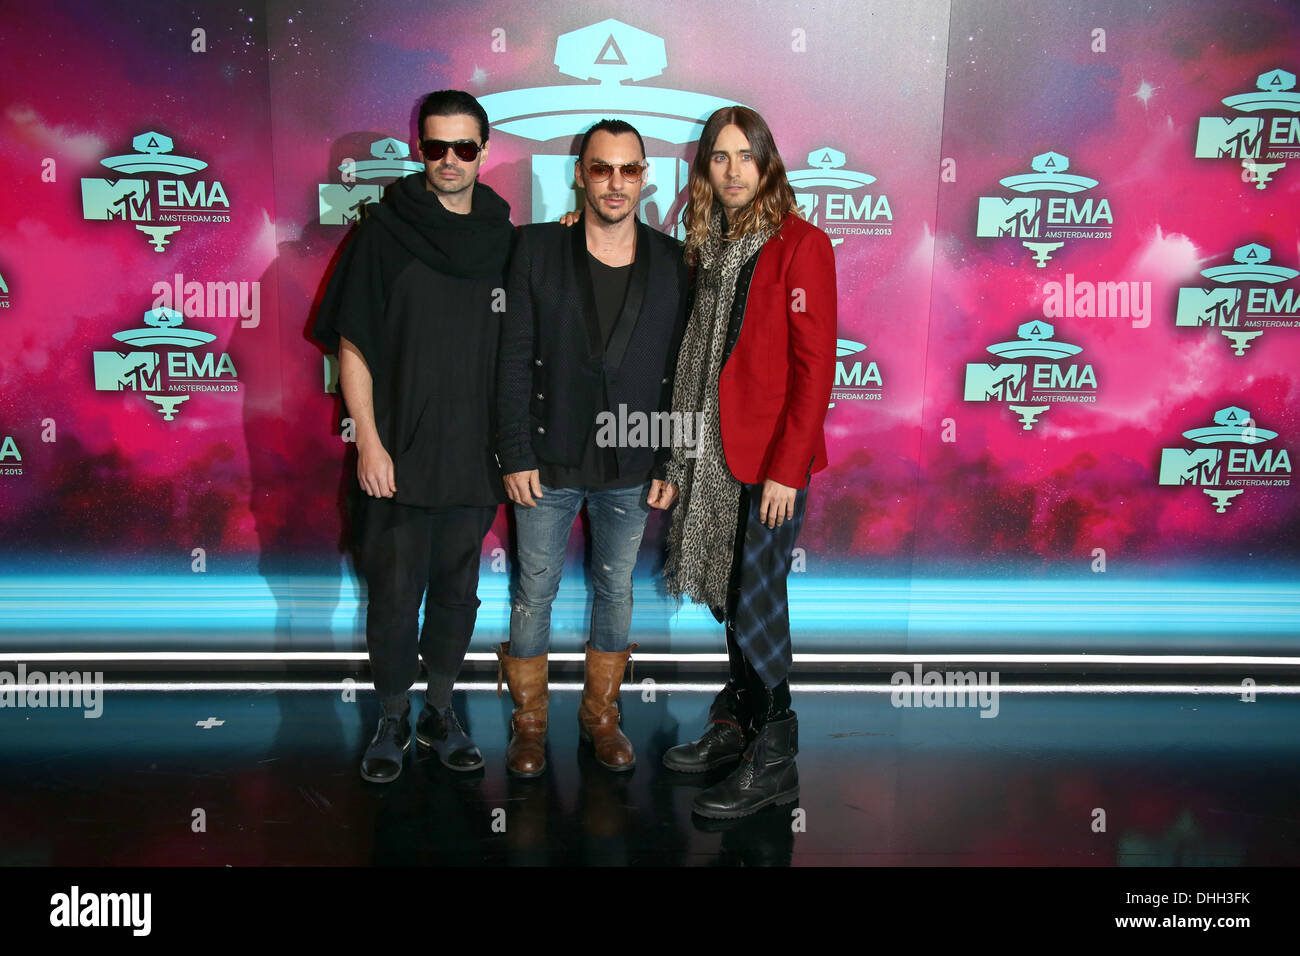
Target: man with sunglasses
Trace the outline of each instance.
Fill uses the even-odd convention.
[[[505,268],[514,234],[507,202],[476,178],[488,151],[488,117],[477,100],[465,91],[445,90],[429,94],[420,105],[418,123],[425,169],[392,183],[383,202],[370,204],[331,276],[315,326],[315,337],[339,355],[339,382],[356,437],[358,482],[350,498],[358,564],[368,583],[367,643],[372,673],[384,714],[360,764],[364,780],[389,783],[400,774],[411,737],[408,694],[424,659],[429,681],[415,737],[453,771],[472,771],[484,765],[481,753],[460,725],[450,697],[475,626],[481,547],[504,495],[494,452],[496,363]],[[416,624],[422,599],[426,605],[422,630]]]
[[[610,441],[611,421],[646,422],[669,406],[677,346],[684,328],[687,275],[678,241],[643,224],[635,214],[648,172],[640,133],[624,121],[606,119],[594,124],[582,138],[573,177],[585,196],[580,224],[572,229],[552,222],[522,227],[511,262],[498,377],[500,419],[498,453],[508,498],[515,504],[519,573],[513,596],[509,640],[497,650],[515,706],[506,766],[514,774],[532,777],[544,772],[548,706],[547,679],[551,606],[558,589],[572,526],[585,500],[591,529],[594,597],[579,715],[579,738],[592,744],[597,762],[611,770],[629,770],[636,763],[632,746],[619,729],[618,690],[632,648],[628,644],[632,605],[632,572],[650,508],[668,507],[661,468],[670,450],[653,446],[647,429],[626,428],[627,442]]]

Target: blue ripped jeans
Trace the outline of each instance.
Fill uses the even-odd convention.
[[[513,595],[510,623],[510,656],[521,658],[535,657],[549,651],[551,606],[557,594],[572,526],[585,498],[592,532],[592,569],[594,592],[589,644],[598,651],[617,652],[627,648],[632,610],[632,574],[650,509],[647,500],[649,482],[628,488],[590,491],[580,488],[552,488],[544,485],[535,509],[515,505],[519,571],[518,582]]]

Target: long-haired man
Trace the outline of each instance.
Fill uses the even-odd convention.
[[[671,748],[663,758],[668,769],[698,773],[737,761],[728,778],[697,795],[693,809],[703,816],[727,820],[798,799],[797,716],[790,706],[788,675],[792,660],[786,588],[792,551],[802,523],[809,480],[827,464],[823,426],[833,382],[836,338],[836,280],[832,244],[824,232],[799,217],[795,197],[769,127],[754,110],[735,105],[718,110],[706,121],[689,175],[685,257],[692,267],[691,310],[676,366],[672,411],[701,422],[693,456],[677,445],[665,476],[680,500],[673,514],[665,574],[669,592],[708,605],[725,630],[731,676],[711,706],[709,727],[699,740]]]

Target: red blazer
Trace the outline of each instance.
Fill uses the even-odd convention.
[[[768,478],[797,489],[806,487],[810,475],[828,466],[823,428],[834,379],[836,355],[837,313],[836,271],[831,241],[822,230],[789,213],[778,232],[762,246],[748,290],[743,321],[735,346],[722,369],[719,383],[721,436],[726,463],[736,479],[752,485]]]

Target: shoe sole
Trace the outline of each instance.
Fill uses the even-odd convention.
[[[403,760],[399,765],[397,773],[387,777],[380,777],[367,774],[362,767],[360,771],[361,777],[368,782],[375,783],[389,783],[396,780],[400,776],[404,766],[405,758],[409,751],[410,747],[410,738],[408,738],[402,749],[402,754]]]
[[[611,771],[618,772],[630,771],[635,768],[636,763],[635,756],[629,763],[616,765],[603,762],[594,752],[594,743],[591,737],[580,729],[580,742],[593,748],[593,756],[596,761],[601,767]]]
[[[727,820],[741,818],[752,815],[769,806],[781,806],[796,803],[799,798],[799,790],[797,786],[791,791],[787,791],[769,798],[748,809],[735,811],[723,811],[711,809],[701,809],[693,806],[693,813],[705,818]]]
[[[485,760],[481,756],[477,763],[469,766],[460,766],[452,765],[442,758],[442,754],[437,754],[440,764],[450,770],[458,772],[471,772],[482,768],[485,764]],[[436,748],[432,741],[421,736],[417,732],[415,736],[417,741],[418,746],[431,750],[437,753]]]
[[[666,755],[662,762],[665,768],[678,773],[693,774],[704,773],[725,766],[737,763],[742,758],[740,753],[734,755],[717,759],[705,765],[676,765],[668,761]]]
[[[535,778],[541,776],[546,772],[547,766],[544,764],[542,768],[533,772],[526,772],[517,770],[507,765],[507,770],[509,775],[520,778],[529,779]]]

